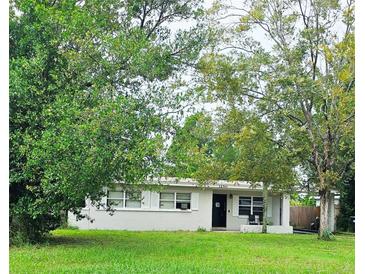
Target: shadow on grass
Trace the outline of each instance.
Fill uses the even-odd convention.
[[[62,245],[72,246],[89,245],[93,245],[99,243],[99,241],[94,240],[96,239],[82,237],[78,237],[60,236],[51,236],[48,238],[47,245],[53,246]]]

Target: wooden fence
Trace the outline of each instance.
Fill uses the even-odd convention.
[[[299,228],[310,229],[310,224],[314,222],[315,218],[320,216],[320,207],[302,206],[291,206],[290,209],[290,225],[294,227],[295,228]]]

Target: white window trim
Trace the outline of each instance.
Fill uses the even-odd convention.
[[[164,211],[192,211],[191,207],[192,205],[192,193],[190,192],[181,192],[171,191],[168,191],[164,192],[160,192],[159,195],[159,210]],[[174,204],[174,208],[172,209],[165,209],[161,208],[160,202],[162,201],[173,202]],[[189,201],[190,205],[190,209],[182,209],[176,208],[176,205],[178,201],[181,202],[185,202]],[[161,193],[165,193],[174,194],[174,200],[167,200],[165,199],[161,200]],[[190,199],[188,200],[177,200],[177,194],[190,194]]]
[[[239,201],[241,197],[249,197],[251,198],[250,211],[250,215],[253,215],[253,206],[254,208],[253,202],[253,198],[262,198],[263,200],[263,196],[247,196],[241,195],[243,196],[239,196],[238,201],[238,216],[241,217],[245,217],[249,215],[241,215],[239,212],[240,207],[248,208],[248,206],[240,206]],[[254,206],[256,207],[260,207],[260,206]],[[263,205],[261,206],[263,208]]]

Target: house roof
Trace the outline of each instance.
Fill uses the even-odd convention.
[[[245,181],[238,181],[216,180],[209,180],[203,183],[200,183],[196,180],[189,178],[162,177],[160,178],[154,178],[148,182],[152,184],[158,184],[172,186],[198,187],[201,187],[213,189],[247,190],[262,190],[263,188],[261,182],[256,183],[252,183]]]
[[[334,194],[334,198],[335,200],[339,200],[340,198],[340,193],[335,191],[334,191],[330,193]],[[316,195],[318,196],[314,196],[314,199],[320,201],[320,196]]]

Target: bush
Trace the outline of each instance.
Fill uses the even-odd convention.
[[[35,218],[27,214],[23,213],[14,213],[10,215],[9,226],[9,233],[10,245],[19,245],[40,243],[45,241],[50,231],[55,229],[60,226],[60,221],[57,216],[47,215],[42,215]]]
[[[314,206],[316,205],[314,197],[310,195],[307,195],[303,197],[300,196],[296,193],[295,193],[291,195],[290,204],[292,206]]]
[[[26,234],[21,232],[21,231],[13,229],[10,227],[9,235],[10,245],[17,246],[21,246],[29,243],[29,241]]]
[[[335,240],[335,236],[334,235],[329,229],[325,229],[323,232],[322,237],[319,237],[319,239],[326,241],[330,241]]]
[[[197,232],[206,232],[206,229],[203,227],[198,227]]]

